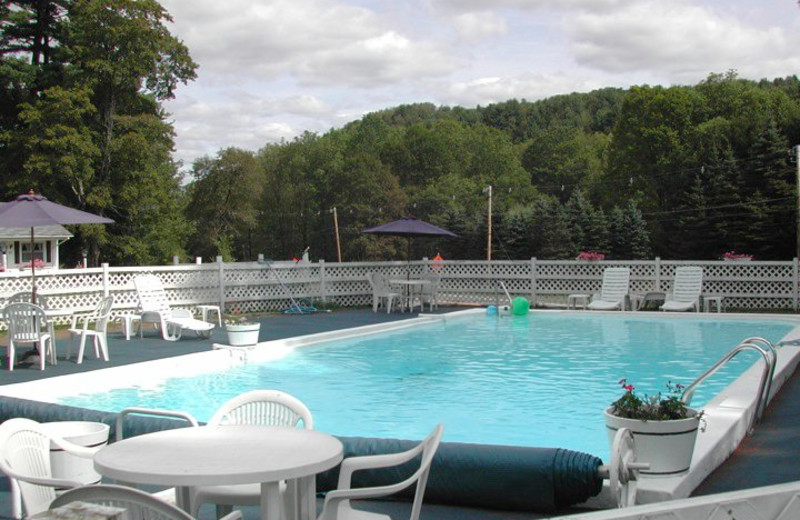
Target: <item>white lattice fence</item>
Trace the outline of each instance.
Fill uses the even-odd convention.
[[[52,306],[80,311],[91,310],[105,294],[114,295],[114,315],[135,311],[138,303],[132,280],[139,274],[154,273],[162,279],[171,303],[176,307],[190,308],[198,304],[222,304],[228,312],[236,308],[247,313],[277,311],[288,308],[292,301],[322,301],[342,307],[364,306],[371,304],[370,272],[379,271],[391,278],[416,277],[428,269],[435,269],[442,275],[439,301],[457,304],[485,305],[505,301],[504,285],[512,297],[523,296],[538,305],[563,305],[569,293],[593,294],[599,291],[603,272],[607,267],[626,266],[631,269],[631,292],[643,293],[654,291],[669,292],[676,267],[683,265],[701,265],[704,269],[704,294],[724,296],[726,308],[735,309],[798,310],[798,262],[752,262],[626,261],[531,261],[447,261],[434,265],[427,261],[403,262],[319,263],[225,263],[86,269],[36,272],[38,292],[47,295]],[[13,294],[31,290],[30,272],[0,274],[0,306]]]

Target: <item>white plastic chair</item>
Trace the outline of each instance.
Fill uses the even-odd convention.
[[[81,364],[83,360],[86,338],[92,338],[96,358],[102,357],[103,361],[108,361],[109,357],[107,339],[107,323],[109,319],[113,302],[113,297],[109,296],[102,299],[91,313],[79,313],[73,314],[71,324],[68,330],[72,337],[67,353],[66,359],[70,358],[73,343],[77,340],[80,341],[76,363]],[[82,322],[82,327],[78,327],[78,321]],[[93,323],[95,328],[89,328]]]
[[[5,318],[8,324],[8,370],[14,369],[16,347],[22,344],[31,344],[36,346],[39,356],[40,370],[44,370],[46,358],[49,354],[51,364],[56,364],[56,354],[50,327],[43,308],[29,303],[12,303],[4,308]]]
[[[50,506],[51,510],[77,501],[126,509],[122,518],[136,520],[195,520],[192,516],[176,506],[163,501],[154,496],[140,490],[120,485],[100,484],[75,488],[68,490],[55,499]],[[241,512],[235,511],[224,517],[224,520],[237,520],[242,518]]]
[[[304,428],[313,430],[313,420],[310,410],[298,399],[286,393],[275,390],[254,390],[237,396],[222,405],[207,423],[207,425],[234,425],[247,424],[296,427],[301,423]],[[218,517],[226,513],[233,506],[251,506],[259,504],[261,494],[260,483],[251,484],[216,486],[201,486],[194,488],[191,502],[193,515],[197,516],[203,503],[216,503]],[[296,488],[291,494],[285,494],[283,486],[281,490],[284,496],[297,496]],[[283,508],[290,509],[293,504],[285,503]]]
[[[32,293],[29,291],[22,291],[14,294],[7,299],[6,304],[17,303],[32,303]],[[36,299],[36,304],[45,309],[49,309],[49,301],[47,296],[39,294],[37,294]]]
[[[22,518],[23,506],[27,517],[45,510],[56,497],[55,488],[69,488],[81,486],[79,482],[53,478],[50,458],[51,442],[64,451],[82,458],[92,458],[101,447],[83,447],[47,433],[37,422],[24,418],[11,418],[0,424],[0,470],[8,476],[11,484],[12,506],[12,518]]]
[[[439,423],[422,442],[410,450],[401,453],[351,457],[344,460],[341,464],[337,489],[327,493],[319,520],[391,520],[389,516],[351,508],[350,500],[376,498],[392,495],[416,483],[416,490],[409,520],[418,520],[432,460],[438,448],[443,432],[443,425]],[[353,473],[360,470],[398,466],[421,456],[420,465],[410,477],[398,483],[383,486],[351,488],[351,481]]]
[[[441,277],[440,273],[428,272],[422,275],[421,279],[426,280],[430,283],[420,286],[419,295],[422,309],[424,310],[424,304],[428,303],[429,307],[429,311],[433,311],[436,308],[438,308],[438,296]]]
[[[369,282],[373,291],[373,312],[377,312],[378,308],[381,304],[385,305],[387,313],[391,312],[392,306],[395,299],[400,300],[403,295],[391,288],[384,274],[375,272],[370,275]]]
[[[702,292],[703,276],[703,268],[698,266],[683,266],[676,268],[672,293],[666,297],[664,304],[660,307],[662,311],[688,311],[693,309],[698,313],[700,310],[700,297]]]
[[[588,309],[599,310],[624,310],[626,300],[629,294],[630,269],[626,267],[608,268],[604,270],[600,294],[593,298],[587,307]]]
[[[180,339],[183,329],[194,330],[199,337],[208,338],[211,334],[215,324],[196,319],[190,311],[183,309],[171,309],[161,280],[156,275],[141,275],[134,278],[134,284],[137,291],[141,313],[141,317],[139,326],[140,338],[143,337],[143,325],[147,322],[156,324],[161,331],[163,339],[170,341],[176,341]]]

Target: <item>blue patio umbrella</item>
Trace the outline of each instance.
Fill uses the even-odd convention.
[[[35,235],[34,228],[38,226],[81,224],[97,224],[114,223],[111,219],[65,206],[49,201],[45,196],[35,194],[32,189],[29,193],[20,195],[14,200],[3,205],[0,209],[0,227],[18,228],[23,227],[31,227],[31,247],[32,303],[36,303],[35,262],[33,255],[35,244]]]
[[[377,235],[407,237],[407,261],[410,262],[411,239],[416,237],[425,238],[458,238],[456,234],[419,219],[413,216],[407,216],[400,219],[368,229],[363,231],[363,233]]]

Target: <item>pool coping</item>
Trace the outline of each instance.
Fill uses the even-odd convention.
[[[193,353],[167,358],[32,381],[0,386],[0,395],[53,403],[57,401],[53,390],[66,383],[75,392],[93,392],[108,380],[119,386],[134,384],[141,386],[141,381],[132,379],[136,375],[130,367],[146,367],[163,372],[164,377],[169,377],[178,369],[183,373],[198,374],[251,361],[267,361],[284,355],[295,348],[335,339],[349,338],[412,327],[422,323],[432,323],[486,312],[485,308],[475,308],[444,314],[420,314],[417,318],[318,333],[262,342],[255,347],[231,347],[214,343],[214,350]],[[759,362],[722,391],[705,407],[706,431],[699,434],[689,473],[676,477],[647,477],[639,479],[637,503],[649,503],[672,499],[685,498],[713,471],[728,458],[745,436],[756,405],[755,391],[762,375]],[[794,315],[729,313],[723,314],[673,313],[658,313],[659,319],[695,319],[699,317],[717,320],[765,319],[792,323],[796,327],[781,340],[800,342],[800,318]],[[785,345],[778,349],[778,359],[770,399],[774,396],[800,363],[800,347]],[[578,311],[557,309],[535,310],[530,313],[582,315],[604,315],[653,318],[653,312],[611,311]],[[616,506],[606,480],[602,493],[583,504],[588,508],[603,509]],[[214,356],[214,363],[209,363],[209,356]]]

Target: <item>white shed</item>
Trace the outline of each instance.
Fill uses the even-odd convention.
[[[59,225],[48,226],[34,227],[34,233],[35,239],[33,252],[31,253],[30,228],[0,228],[0,254],[6,262],[4,269],[14,269],[29,267],[32,258],[40,260],[44,263],[44,268],[59,268],[59,246],[74,235]]]

